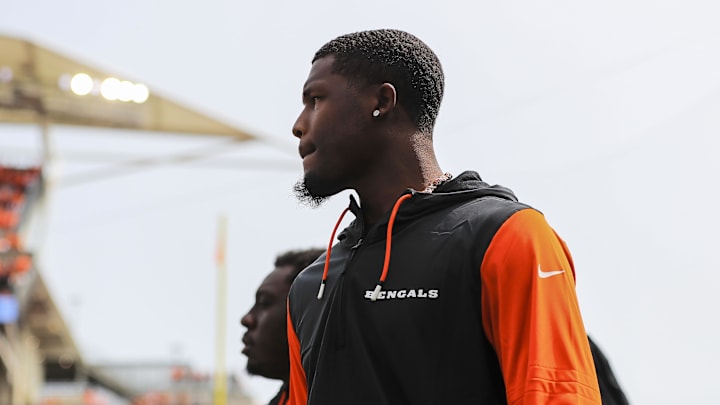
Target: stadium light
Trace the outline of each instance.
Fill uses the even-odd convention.
[[[132,101],[139,104],[144,103],[149,97],[149,90],[147,86],[140,83],[136,83],[133,87]]]
[[[73,93],[77,95],[83,96],[88,94],[92,91],[93,85],[93,81],[91,77],[87,74],[83,73],[76,73],[72,78],[70,82],[70,88]]]
[[[92,77],[85,73],[77,73],[71,77],[69,74],[63,74],[58,79],[58,87],[64,91],[70,91],[77,95],[84,96],[90,94],[100,96],[109,101],[133,102],[139,104],[145,103],[149,99],[150,93],[148,87],[141,83],[137,83],[112,77],[109,77],[102,80]],[[8,75],[8,72],[3,76],[3,68],[0,68],[0,82]]]
[[[112,77],[104,79],[101,86],[101,93],[102,97],[109,101],[113,101],[118,99],[119,93],[120,82],[117,78]]]
[[[118,85],[118,100],[125,102],[130,102],[133,98],[134,83],[127,81],[120,81]]]

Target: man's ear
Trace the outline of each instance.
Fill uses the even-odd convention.
[[[395,87],[391,83],[385,82],[378,87],[377,94],[377,106],[375,107],[375,111],[379,111],[379,114],[374,112],[372,116],[383,116],[394,110],[396,106],[397,100],[397,93]]]

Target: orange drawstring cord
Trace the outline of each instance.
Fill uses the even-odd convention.
[[[325,287],[328,274],[332,247],[336,232],[341,222],[345,215],[349,211],[349,207],[343,211],[334,228],[329,242],[326,257],[322,279],[321,283],[317,297],[318,300],[322,299]]]
[[[397,200],[392,210],[389,221],[387,231],[386,239],[385,258],[382,273],[379,281],[371,297],[371,301],[376,301],[379,295],[388,273],[390,260],[392,237],[392,232],[396,216],[400,206],[404,201],[412,197],[412,194],[405,194]]]
[[[392,243],[392,232],[395,221],[400,205],[406,200],[412,197],[412,194],[405,194],[398,199],[395,203],[390,216],[387,230],[386,239],[385,255],[383,269],[378,283],[371,297],[371,301],[376,301],[388,274]],[[347,207],[342,213],[333,230],[328,246],[325,262],[323,274],[320,287],[318,292],[317,299],[322,299],[329,270],[330,259],[332,247],[336,232],[341,222],[345,215],[349,210]]]

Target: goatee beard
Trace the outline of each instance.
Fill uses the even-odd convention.
[[[300,203],[314,209],[320,207],[330,197],[324,196],[317,196],[313,195],[307,185],[305,179],[299,179],[295,184],[293,188],[294,193],[296,197]]]

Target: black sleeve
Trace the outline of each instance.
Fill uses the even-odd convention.
[[[612,370],[608,360],[600,349],[592,339],[588,336],[591,352],[594,360],[596,372],[598,379],[602,402],[603,405],[630,405]]]

